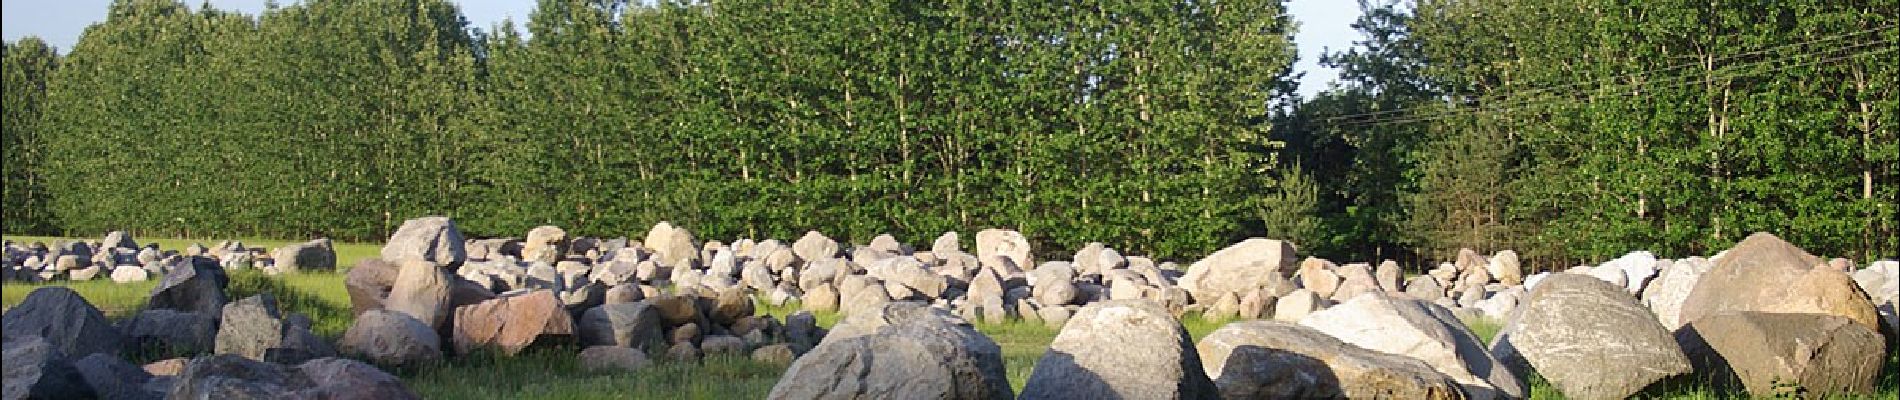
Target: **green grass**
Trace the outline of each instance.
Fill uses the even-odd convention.
[[[652,366],[635,372],[585,372],[579,367],[576,344],[537,345],[512,358],[486,353],[458,357],[433,366],[391,370],[424,398],[614,399],[693,399],[764,398],[782,372],[782,367],[755,362],[745,357],[713,357],[694,364],[656,360]],[[282,309],[312,317],[316,334],[335,340],[348,326],[352,319],[342,273],[311,273],[268,277],[256,271],[233,272],[230,292],[235,299],[266,291],[276,296]],[[976,328],[1001,346],[1010,384],[1020,393],[1034,366],[1058,332],[1041,323],[1015,322],[999,324],[977,323]],[[37,284],[6,283],[1,291],[4,306],[17,305],[32,289],[49,285],[71,286],[113,319],[128,317],[141,308],[155,281],[119,285],[107,280]],[[1705,382],[1667,382],[1641,397],[1702,399],[1746,397],[1744,393],[1714,390]],[[1879,385],[1880,398],[1894,398],[1900,387],[1900,361],[1890,358]],[[1227,322],[1206,320],[1195,314],[1183,317],[1182,324],[1196,342]],[[1561,393],[1538,376],[1525,377],[1534,399],[1562,399]],[[1479,318],[1463,322],[1488,344],[1502,324],[1494,320]],[[782,306],[758,305],[758,313],[781,319],[801,308],[796,302]],[[375,257],[376,245],[338,244],[339,255],[356,253],[355,257]],[[843,318],[839,313],[814,313],[820,326],[831,328]],[[246,241],[247,246],[271,245],[282,242]]]

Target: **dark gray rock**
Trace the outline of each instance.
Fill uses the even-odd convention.
[[[853,321],[840,323],[841,330],[848,333],[828,339],[792,364],[767,397],[773,399],[866,398],[1011,399],[1012,393],[1006,378],[1000,347],[966,323],[940,310],[919,303],[897,302],[852,316]]]
[[[5,336],[3,348],[4,379],[0,379],[4,383],[0,390],[0,399],[13,400],[32,398],[41,399],[92,398],[96,393],[55,344],[35,335],[17,335],[9,333]]]
[[[256,360],[275,361],[301,361],[313,358],[333,356],[336,351],[324,341],[311,333],[308,320],[294,315],[290,318],[281,317],[274,296],[264,293],[229,304],[223,310],[214,346],[216,354],[233,354]]]
[[[636,348],[646,351],[659,351],[667,342],[663,322],[657,309],[644,302],[606,304],[590,309],[583,314],[578,324],[578,338],[583,345],[592,346],[615,346]]]
[[[74,367],[83,377],[101,399],[163,399],[163,392],[149,391],[144,388],[145,383],[153,377],[140,367],[117,357],[101,353],[96,353],[74,362]]]
[[[302,243],[287,245],[276,250],[272,255],[278,269],[284,272],[296,272],[304,270],[317,271],[332,271],[336,269],[337,259],[331,239],[317,239]]]
[[[228,300],[224,292],[228,282],[228,277],[215,259],[199,256],[180,257],[163,279],[151,292],[147,305],[147,309],[169,309],[215,315],[221,312]]]
[[[1755,397],[1784,397],[1788,396],[1821,398],[1853,395],[1870,396],[1881,373],[1885,344],[1880,334],[1849,318],[1823,314],[1733,312],[1704,317],[1693,321],[1675,333],[1675,338],[1694,366],[1697,381],[1710,382],[1719,388],[1743,387]]]
[[[141,312],[121,325],[123,332],[134,348],[159,354],[172,355],[192,355],[213,351],[219,326],[218,316],[167,309],[153,309]]]
[[[355,360],[339,358],[320,358],[298,364],[296,370],[313,382],[315,386],[300,390],[291,397],[318,399],[353,400],[400,400],[419,399],[420,397],[411,391],[396,377],[372,366]]]
[[[1112,398],[1143,399],[1213,399],[1218,397],[1217,389],[1206,373],[1186,331],[1167,310],[1152,302],[1141,300],[1113,300],[1091,304],[1081,309],[1067,323],[1035,366],[1023,390],[1022,399]]]
[[[62,354],[74,357],[81,357],[94,353],[104,353],[116,355],[124,349],[124,339],[119,330],[110,323],[100,311],[71,289],[58,286],[47,286],[35,289],[19,304],[0,316],[0,335],[10,338],[14,337],[37,336],[44,338]]]

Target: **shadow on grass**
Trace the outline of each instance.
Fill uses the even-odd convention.
[[[287,283],[291,277],[274,277],[255,270],[227,271],[230,280],[225,293],[234,301],[267,292],[275,296],[281,312],[303,314],[311,319],[313,332],[327,340],[336,341],[355,319],[346,297],[340,303],[324,296]],[[336,285],[341,287],[341,279],[336,279]]]

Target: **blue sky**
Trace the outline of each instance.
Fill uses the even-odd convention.
[[[1308,96],[1322,89],[1338,75],[1335,71],[1317,66],[1318,55],[1326,48],[1339,49],[1349,46],[1358,36],[1349,26],[1359,15],[1358,2],[1351,0],[1291,0],[1288,5],[1290,12],[1301,25],[1296,39],[1301,57],[1295,69],[1306,74],[1299,92]],[[109,0],[0,0],[0,35],[9,42],[28,36],[38,36],[62,51],[71,47],[85,27],[104,19]],[[519,23],[525,22],[534,5],[534,0],[497,0],[475,1],[457,0],[473,26],[485,28],[505,18],[511,18]],[[211,0],[211,4],[219,8],[254,13],[264,9],[266,0]],[[187,4],[200,5],[203,0],[188,0]],[[279,4],[292,4],[295,0],[281,0]]]

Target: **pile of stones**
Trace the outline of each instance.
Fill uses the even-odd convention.
[[[113,231],[98,241],[57,242],[50,246],[42,242],[26,243],[6,242],[0,245],[0,280],[35,283],[53,281],[84,281],[107,278],[120,283],[144,281],[165,275],[179,266],[195,258],[211,259],[226,270],[258,269],[268,274],[307,271],[334,271],[338,263],[331,239],[319,239],[287,245],[273,250],[248,247],[237,241],[223,241],[210,248],[196,243],[184,249],[163,250],[155,243],[139,246],[128,232]]]

